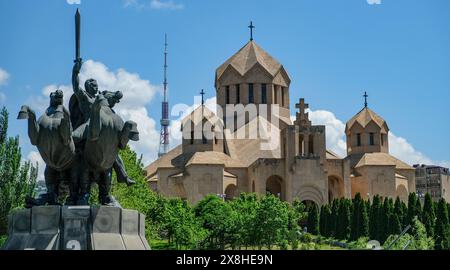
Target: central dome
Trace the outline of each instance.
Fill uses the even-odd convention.
[[[275,77],[282,67],[280,63],[266,52],[258,45],[253,41],[249,41],[245,46],[241,48],[238,52],[231,57],[216,70],[216,78],[218,81],[228,67],[231,66],[242,76],[243,76],[257,64],[261,65],[271,76]]]

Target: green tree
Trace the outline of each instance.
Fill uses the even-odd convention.
[[[406,225],[412,224],[413,218],[416,216],[420,217],[420,209],[421,207],[416,194],[414,193],[410,193],[408,197],[408,208],[407,212]]]
[[[383,204],[382,208],[382,212],[381,214],[382,218],[381,220],[382,224],[380,224],[380,241],[383,242],[392,234],[397,230],[394,226],[394,221],[395,219],[393,211],[394,211],[394,208],[392,199],[386,197]]]
[[[412,234],[414,238],[413,248],[416,250],[430,250],[434,248],[434,242],[432,237],[428,236],[427,237],[427,232],[425,227],[416,216],[413,220],[412,229]]]
[[[353,206],[351,220],[351,235],[350,240],[356,240],[360,238],[360,237],[364,237],[368,236],[369,232],[369,222],[366,207],[366,205],[361,196],[358,192],[353,200]]]
[[[318,209],[316,204],[312,204],[309,208],[308,213],[308,217],[307,228],[308,232],[314,235],[318,235],[319,233],[319,218]]]
[[[233,210],[230,205],[215,195],[208,195],[197,204],[194,209],[195,215],[200,221],[200,223],[205,230],[207,230],[208,235],[206,239],[205,247],[209,249],[225,249],[225,247],[229,242],[229,236],[235,228],[234,223]]]
[[[331,223],[332,215],[331,210],[329,205],[324,205],[321,207],[320,218],[320,234],[326,237],[330,237],[331,235],[330,228],[331,228],[329,224]]]
[[[199,222],[196,218],[194,213],[187,201],[183,201],[178,198],[174,199],[170,199],[169,201],[172,219],[171,222],[173,230],[173,238],[176,248],[179,249],[188,248],[186,249],[198,248],[198,244],[206,237],[206,231],[200,226]]]
[[[369,234],[371,239],[373,239],[380,240],[380,236],[379,232],[381,221],[381,199],[379,195],[375,195],[372,202],[370,211],[369,222]]]
[[[239,197],[235,199],[230,202],[231,206],[236,213],[236,221],[235,219],[236,230],[233,241],[235,245],[240,246],[244,246],[246,249],[250,246],[256,245],[255,239],[257,238],[257,232],[254,224],[257,210],[259,206],[259,201],[255,193],[241,193]]]
[[[341,200],[335,199],[334,199],[332,203],[331,212],[331,217],[329,220],[329,230],[328,228],[329,234],[330,236],[337,237],[338,225],[338,221],[340,204]]]
[[[257,235],[256,241],[259,248],[266,246],[271,250],[272,246],[282,240],[282,236],[285,234],[288,223],[288,212],[287,205],[279,200],[278,198],[272,195],[266,195],[261,198],[259,206],[256,213],[255,224]]]
[[[8,221],[8,214],[15,209],[24,207],[25,199],[26,196],[33,196],[37,175],[37,167],[33,166],[29,161],[22,163],[21,160],[21,149],[19,145],[19,137],[8,137],[8,112],[4,106],[0,113],[0,236],[6,234]]]
[[[345,240],[349,239],[350,235],[351,210],[350,209],[351,205],[351,201],[347,199],[341,199],[339,206],[337,224],[336,236],[338,239]]]
[[[133,209],[138,211],[146,216],[146,236],[150,239],[154,238],[156,231],[151,229],[154,227],[155,211],[157,204],[157,195],[148,187],[143,170],[142,157],[138,159],[136,153],[127,146],[126,148],[119,153],[124,163],[128,175],[137,182],[135,185],[129,187],[124,184],[118,184],[114,173],[112,185],[111,193],[124,208]]]
[[[434,210],[433,203],[430,193],[426,193],[424,201],[424,204],[422,214],[422,219],[421,217],[422,222],[426,229],[428,236],[433,237],[434,235],[435,220],[436,218]]]
[[[436,216],[437,216],[435,228],[435,249],[440,250],[445,250],[450,249],[450,228],[448,214],[447,205],[444,199],[442,198],[441,198],[438,203],[437,207]]]

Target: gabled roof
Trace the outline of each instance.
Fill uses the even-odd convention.
[[[370,109],[367,107],[365,107],[357,114],[347,122],[346,127],[346,131],[353,127],[356,122],[364,128],[372,121],[381,128],[383,128],[385,124],[387,128],[386,133],[388,130],[387,124],[385,120]]]
[[[402,161],[386,153],[367,153],[363,155],[363,156],[359,161],[355,167],[356,168],[357,168],[365,166],[395,166],[396,169],[409,169],[414,170],[414,168]]]
[[[344,159],[341,157],[337,154],[332,151],[327,149],[326,152],[326,159]]]
[[[243,165],[238,161],[232,158],[224,153],[215,151],[206,151],[202,152],[196,152],[189,160],[186,164],[185,166],[194,165],[192,164],[199,165],[223,165],[227,167],[243,167]]]
[[[251,69],[257,64],[261,65],[270,75],[274,77],[282,68],[281,64],[266,52],[258,45],[253,41],[249,41],[245,46],[241,48],[238,52],[231,57],[216,70],[216,80],[220,79],[220,78],[229,66],[233,67],[242,77]]]
[[[204,120],[202,119],[205,119],[213,124],[213,125],[218,124],[223,124],[223,120],[217,117],[215,113],[211,111],[208,107],[204,105],[200,105],[193,111],[190,114],[183,118],[182,122],[182,126],[186,124],[189,120],[194,124],[194,126],[198,124]]]

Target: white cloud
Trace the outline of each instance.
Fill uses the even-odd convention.
[[[123,0],[124,2],[124,7],[134,7],[138,9],[148,8],[160,10],[179,10],[184,9],[184,5],[180,3],[175,2],[172,0],[152,0],[148,2],[147,2],[143,0]]]
[[[407,163],[412,165],[414,164],[418,164],[437,165],[445,167],[450,167],[450,161],[440,160],[442,161],[433,160],[424,154],[417,150],[405,139],[397,136],[391,132],[389,134],[389,143],[390,153],[394,156]]]
[[[317,111],[308,110],[310,119],[314,125],[326,125],[326,140],[327,148],[342,157],[346,157],[346,152],[345,129],[345,124],[341,120],[337,119],[333,113],[328,111],[322,110],[315,110]]]
[[[176,3],[171,0],[167,1],[159,0],[152,0],[150,4],[150,7],[154,9],[164,9],[177,10],[182,9],[184,8],[183,4]]]
[[[10,74],[5,70],[0,67],[0,85],[2,85],[6,84],[6,83],[10,76]]]
[[[367,3],[370,5],[375,5],[373,4],[380,5],[382,1],[380,0],[367,0]]]
[[[46,179],[44,177],[45,163],[41,156],[40,156],[39,152],[35,151],[31,151],[27,156],[27,159],[31,162],[33,166],[38,165],[38,177],[37,179],[38,181]]]
[[[67,3],[71,5],[75,4],[79,4],[77,5],[81,4],[81,0],[66,0]]]

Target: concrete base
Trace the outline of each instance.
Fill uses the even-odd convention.
[[[150,250],[150,247],[145,237],[145,216],[134,210],[123,209],[115,207],[99,206],[37,206],[30,209],[24,209],[16,211],[9,216],[8,238],[3,248],[6,250],[37,250]]]

